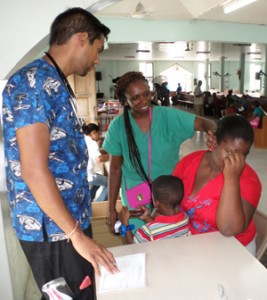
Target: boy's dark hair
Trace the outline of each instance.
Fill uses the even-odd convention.
[[[99,126],[94,123],[90,123],[88,124],[84,124],[82,127],[83,133],[86,135],[90,135],[91,132],[95,130],[96,131],[98,132],[99,130]]]
[[[177,207],[181,202],[184,196],[184,186],[182,181],[180,178],[170,175],[161,175],[154,180],[152,184],[152,192],[154,199],[154,200],[158,201],[163,204],[168,208],[172,208],[173,209]]]
[[[49,42],[50,46],[55,44],[58,45],[64,45],[74,34],[83,32],[87,32],[89,37],[90,44],[93,44],[94,40],[100,38],[102,33],[107,41],[108,34],[110,33],[110,29],[103,24],[93,15],[89,12],[81,8],[76,8],[71,8],[62,13],[56,17],[51,26],[50,33],[50,38]]]
[[[217,143],[220,144],[223,140],[230,139],[234,139],[238,138],[243,139],[243,140],[252,144],[254,140],[254,132],[252,127],[247,119],[242,116],[237,114],[232,114],[234,115],[229,115],[224,117],[219,120],[217,130],[215,131],[215,135],[217,139]]]

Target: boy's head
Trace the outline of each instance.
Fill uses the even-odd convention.
[[[183,198],[184,194],[184,186],[182,180],[177,177],[170,175],[162,175],[155,179],[152,184],[152,193],[154,205],[156,207],[159,202],[163,208],[164,207],[167,209],[173,209],[179,206]]]
[[[99,126],[94,123],[90,123],[88,124],[83,126],[83,132],[85,135],[89,135],[92,139],[92,140],[97,141],[100,139],[99,130]]]

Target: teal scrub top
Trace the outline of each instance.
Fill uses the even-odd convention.
[[[157,106],[152,106],[151,143],[151,161],[150,178],[152,181],[160,175],[170,175],[179,160],[179,154],[180,146],[186,139],[194,137],[194,127],[195,115],[174,108]],[[140,176],[136,173],[130,160],[123,115],[119,115],[110,123],[103,145],[104,150],[114,156],[123,156],[122,171],[122,181],[121,185],[122,195],[122,204],[129,207],[125,191],[125,183],[128,189],[137,185],[143,181]],[[148,170],[148,132],[144,134],[137,124],[129,111],[130,120],[133,130],[136,143],[139,149],[142,163],[147,174]]]
[[[257,116],[261,119],[263,114],[262,109],[261,111],[260,107],[255,107],[255,109],[253,111],[253,115],[256,116]]]

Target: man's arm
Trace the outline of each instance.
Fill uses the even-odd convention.
[[[17,132],[17,139],[20,153],[21,167],[21,173],[23,179],[31,191],[39,206],[67,235],[71,233],[75,227],[76,222],[66,207],[62,199],[54,178],[48,167],[48,160],[50,144],[50,134],[47,126],[41,122],[18,129]],[[111,272],[116,272],[115,261],[111,253],[105,249],[102,245],[99,245],[91,239],[87,237],[79,227],[78,227],[70,238],[77,252],[91,263],[95,269],[96,274],[99,274],[99,264],[101,264]]]

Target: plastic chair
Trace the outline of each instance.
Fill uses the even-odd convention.
[[[254,220],[257,232],[256,241],[256,258],[259,260],[261,260],[267,248],[267,215],[259,211],[256,211],[254,215]]]

